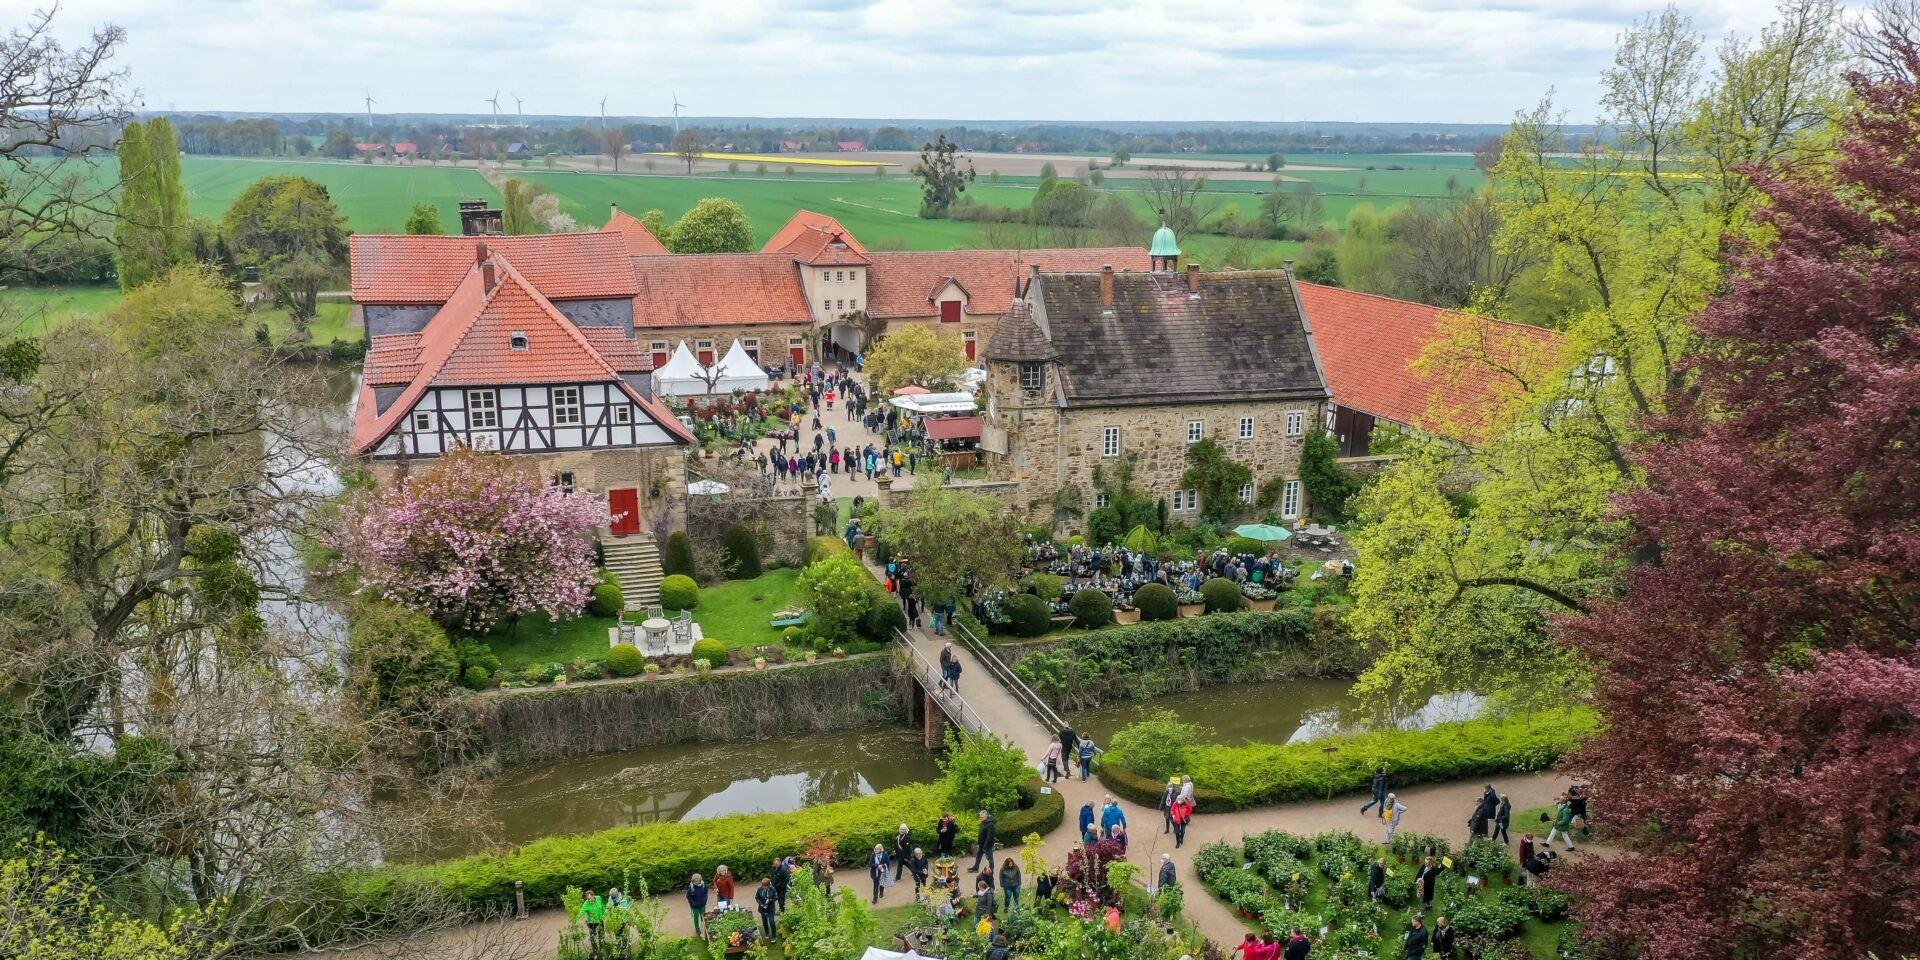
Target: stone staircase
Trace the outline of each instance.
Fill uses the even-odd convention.
[[[650,535],[632,535],[621,537],[603,537],[602,543],[605,566],[620,582],[626,610],[641,610],[659,603],[659,587],[664,575],[660,562],[657,541]]]

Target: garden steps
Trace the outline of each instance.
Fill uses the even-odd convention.
[[[659,587],[664,576],[659,557],[658,543],[651,535],[644,536],[609,537],[602,540],[605,568],[614,574],[621,587],[626,610],[642,610],[659,603]]]

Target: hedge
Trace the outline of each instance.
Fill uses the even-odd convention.
[[[1169,621],[1177,618],[1177,598],[1171,588],[1163,584],[1155,583],[1147,583],[1137,589],[1133,596],[1133,602],[1140,612],[1143,621]]]
[[[1110,625],[1113,620],[1112,600],[1105,592],[1092,588],[1084,588],[1075,593],[1069,602],[1069,608],[1075,618],[1075,626],[1091,629]]]
[[[695,575],[695,561],[690,538],[684,531],[675,531],[668,536],[661,557],[662,571],[667,576],[682,575],[690,578]]]
[[[1009,597],[1003,606],[1009,622],[1008,631],[1016,636],[1029,638],[1044,635],[1051,627],[1051,610],[1045,601],[1035,595],[1022,593]]]
[[[843,554],[853,554],[845,541],[833,536],[821,535],[807,539],[803,549],[802,566],[809,566],[826,557]]]
[[[659,598],[663,607],[670,610],[692,610],[698,606],[698,586],[691,576],[675,574],[664,578],[659,587]]]
[[[724,530],[722,538],[724,573],[729,580],[746,580],[756,578],[764,572],[759,546],[752,532],[742,525],[736,524]]]
[[[417,884],[440,887],[475,905],[506,904],[512,899],[515,880],[523,882],[530,905],[555,905],[568,885],[603,889],[642,879],[656,894],[680,887],[694,871],[710,875],[716,864],[727,863],[743,884],[759,880],[774,857],[799,853],[808,837],[832,837],[840,863],[860,863],[876,844],[890,843],[899,823],[910,823],[916,836],[930,840],[941,814],[952,811],[946,782],[901,786],[863,797],[781,813],[731,815],[676,823],[658,823],[610,829],[591,834],[542,838],[502,854],[482,854],[425,866],[387,868],[371,872],[374,886]],[[1022,800],[1031,806],[997,816],[997,835],[1013,843],[1030,833],[1049,834],[1062,823],[1066,810],[1061,792],[1040,793],[1038,780],[1022,786]],[[971,849],[973,830],[968,826],[958,839],[962,849]]]
[[[1206,613],[1212,614],[1236,612],[1242,609],[1245,602],[1238,583],[1227,578],[1217,577],[1207,580],[1200,588],[1200,593],[1205,601]]]
[[[1424,731],[1389,730],[1295,744],[1208,745],[1192,749],[1189,770],[1196,784],[1196,810],[1203,813],[1226,812],[1260,804],[1315,798],[1368,788],[1374,768],[1384,765],[1394,788],[1508,772],[1531,772],[1549,767],[1596,727],[1596,715],[1586,707],[1541,713],[1529,719],[1515,716],[1441,724]],[[1105,762],[1097,769],[1101,781],[1115,794],[1144,805],[1157,806],[1163,783]]]

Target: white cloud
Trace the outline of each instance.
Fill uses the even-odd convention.
[[[61,34],[78,37],[100,21],[120,22],[131,34],[124,60],[152,108],[354,112],[368,89],[385,112],[481,112],[495,88],[525,97],[527,113],[590,115],[605,94],[610,114],[664,116],[675,89],[694,115],[1027,119],[1332,120],[1502,122],[1553,87],[1575,120],[1591,114],[1599,75],[1621,30],[1649,9],[1646,0],[970,0],[66,0],[60,14]],[[1685,5],[1702,33],[1754,33],[1772,16],[1770,6],[1752,0],[1700,0]],[[20,23],[40,0],[0,0],[4,22]]]

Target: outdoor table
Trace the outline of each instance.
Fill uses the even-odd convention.
[[[664,618],[648,618],[642,622],[641,626],[650,647],[657,641],[661,644],[664,644],[671,628],[671,621]]]

